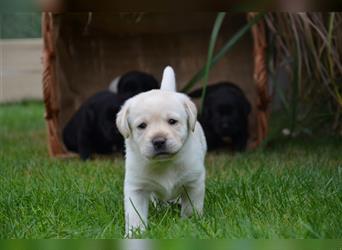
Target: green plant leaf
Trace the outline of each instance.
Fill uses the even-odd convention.
[[[210,40],[209,44],[207,62],[204,69],[204,76],[203,87],[202,91],[201,100],[200,113],[202,113],[202,112],[206,90],[208,84],[208,80],[210,68],[212,61],[213,54],[217,38],[224,19],[226,14],[225,12],[219,12],[217,15],[212,31]]]
[[[264,18],[265,14],[266,13],[262,12],[257,15],[238,31],[219,51],[213,58],[211,61],[209,68],[210,69],[219,62],[219,60],[223,58],[228,51],[233,48],[242,37],[257,23],[263,18]],[[205,73],[205,66],[203,66],[199,72],[197,72],[181,91],[183,92],[187,92],[192,89],[193,86],[204,77]]]

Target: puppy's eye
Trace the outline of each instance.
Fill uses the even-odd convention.
[[[140,129],[145,129],[147,126],[147,124],[143,122],[144,123],[139,124],[137,127]]]
[[[174,119],[169,119],[168,122],[170,125],[174,125],[178,123],[178,121]]]

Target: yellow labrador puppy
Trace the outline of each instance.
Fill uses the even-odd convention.
[[[132,235],[132,230],[139,229],[144,230],[147,225],[148,206],[151,196],[156,197],[164,201],[180,198],[181,206],[181,217],[190,216],[195,210],[198,214],[202,214],[205,191],[205,173],[204,160],[207,148],[202,126],[197,121],[197,111],[195,106],[187,96],[176,92],[176,85],[174,71],[169,65],[164,71],[160,90],[154,90],[136,95],[124,104],[117,116],[116,123],[119,130],[125,138],[126,153],[124,191],[125,223],[126,235]]]

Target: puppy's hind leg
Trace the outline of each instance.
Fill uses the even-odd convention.
[[[246,150],[247,143],[248,139],[248,134],[246,133],[239,133],[239,134],[232,137],[232,142],[233,150],[241,152]]]
[[[194,212],[199,215],[202,215],[203,211],[203,208],[205,192],[204,173],[199,179],[194,182],[193,181],[190,185],[184,186],[184,190],[181,196],[181,216],[183,217],[187,217],[191,216]]]
[[[78,151],[81,159],[83,160],[87,160],[91,157],[92,151],[92,144],[88,134],[82,131],[81,130],[78,136]]]
[[[82,160],[86,160],[90,158],[92,153],[93,153],[93,145],[91,137],[92,131],[93,130],[94,130],[93,126],[94,120],[94,113],[92,110],[88,110],[84,112],[83,112],[80,120],[81,124],[78,131],[77,132],[77,136],[78,152]]]

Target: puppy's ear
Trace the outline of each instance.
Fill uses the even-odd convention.
[[[185,97],[184,104],[186,112],[187,112],[188,118],[188,125],[192,132],[194,132],[196,123],[197,121],[197,109],[194,103],[186,96]]]
[[[128,101],[126,101],[126,102],[118,113],[116,119],[116,125],[119,131],[123,136],[124,138],[128,138],[130,136],[131,132],[128,121],[128,117],[129,107],[130,105]]]

